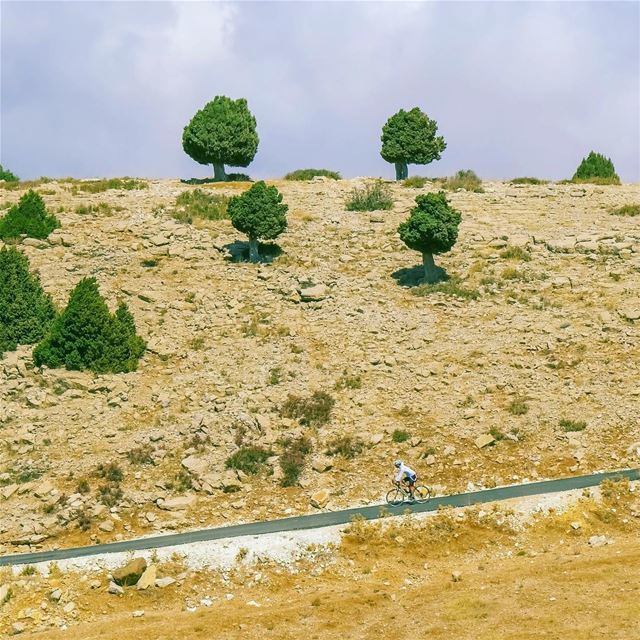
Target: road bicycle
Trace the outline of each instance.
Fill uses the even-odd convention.
[[[387,503],[392,506],[399,506],[405,502],[412,503],[423,504],[429,501],[431,497],[431,491],[429,487],[422,485],[415,486],[413,501],[408,488],[402,485],[394,485],[394,488],[389,491],[386,496]]]

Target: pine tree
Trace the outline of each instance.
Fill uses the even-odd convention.
[[[31,190],[20,198],[18,204],[11,208],[5,216],[0,221],[0,239],[7,240],[17,238],[24,234],[31,238],[44,239],[55,229],[60,227],[60,223],[54,215],[47,212],[44,202],[37,192]]]

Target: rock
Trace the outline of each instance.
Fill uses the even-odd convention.
[[[382,433],[377,433],[373,435],[372,435],[370,439],[370,442],[372,445],[376,445],[380,443],[384,438],[384,434]]]
[[[458,582],[462,581],[462,573],[459,571],[453,571],[451,575],[452,577],[452,581],[454,582]]]
[[[59,602],[62,596],[62,591],[58,588],[50,592],[49,597],[51,601],[55,602]]]
[[[94,580],[90,581],[89,585],[92,590],[95,590],[100,588],[101,584],[100,580]]]
[[[9,596],[10,591],[10,587],[9,584],[2,584],[4,585],[0,585],[0,606],[2,606],[7,600]]]
[[[206,474],[208,469],[208,465],[207,461],[194,456],[190,456],[182,460],[181,465],[190,473],[196,477],[201,477]]]
[[[590,536],[588,543],[591,547],[597,548],[609,544],[609,541],[606,536],[602,535],[600,536]]]
[[[165,577],[156,579],[155,584],[156,587],[161,588],[165,588],[175,583],[176,581],[175,579],[169,576]]]
[[[63,608],[64,613],[68,614],[75,610],[76,606],[75,602],[71,601],[66,604]]]
[[[301,301],[306,302],[320,301],[326,298],[329,294],[330,290],[326,285],[322,284],[318,284],[313,286],[299,289],[299,293]]]
[[[324,508],[327,504],[330,498],[330,494],[329,490],[325,489],[321,489],[312,495],[310,501],[312,506],[319,509]]]
[[[54,487],[49,481],[43,482],[34,489],[34,494],[39,498],[43,498],[50,494]]]
[[[495,438],[490,434],[484,434],[475,439],[475,446],[479,449],[483,448],[495,442]]]
[[[114,529],[114,524],[112,520],[107,520],[101,523],[100,523],[98,527],[100,531],[107,532],[112,532]]]
[[[18,484],[11,484],[0,489],[0,495],[2,495],[4,499],[8,499],[16,492],[18,488]]]
[[[189,496],[181,496],[158,501],[159,508],[168,511],[181,511],[187,509],[194,504],[197,499],[196,496],[191,495]]]
[[[634,322],[640,319],[640,305],[630,303],[623,306],[617,310],[619,315],[623,318],[630,321]]]
[[[142,558],[134,558],[125,565],[112,573],[113,582],[120,586],[133,585],[137,583],[147,567],[146,559]]]
[[[144,616],[145,614],[144,610],[135,610],[134,612],[133,610],[132,616],[135,618],[139,618]]]
[[[155,585],[156,577],[157,573],[157,569],[155,565],[149,565],[144,572],[136,584],[136,588],[139,590],[145,590],[151,586]]]
[[[504,240],[499,238],[496,238],[489,243],[489,247],[497,249],[501,249],[507,247],[507,241]]]
[[[312,469],[318,473],[322,473],[331,469],[333,465],[333,463],[331,459],[325,456],[318,456],[313,459],[311,465]]]
[[[17,622],[11,625],[11,634],[13,635],[17,635],[23,633],[26,629],[25,623]]]
[[[108,593],[110,594],[117,595],[121,595],[124,593],[124,589],[111,580],[109,583],[108,589]]]
[[[433,454],[429,454],[426,458],[426,464],[431,466],[431,465],[435,464],[436,460],[435,456]]]
[[[581,527],[581,523],[576,521],[577,522],[572,522],[570,525],[573,530],[579,530]]]

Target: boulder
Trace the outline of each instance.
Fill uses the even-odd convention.
[[[147,567],[147,561],[143,558],[135,558],[120,568],[115,570],[112,574],[113,581],[116,585],[121,586],[133,585],[137,583]]]
[[[320,509],[326,507],[329,501],[330,497],[330,493],[328,489],[321,489],[313,494],[310,499],[311,505],[316,508]]]
[[[190,456],[182,460],[181,464],[187,471],[196,477],[201,477],[206,474],[208,469],[208,465],[207,461],[202,459],[195,456]]]
[[[301,301],[306,302],[320,301],[326,298],[329,294],[329,289],[326,285],[322,284],[318,284],[313,286],[299,289],[299,293]]]
[[[164,500],[158,501],[159,508],[168,511],[180,511],[185,510],[192,506],[196,500],[196,496],[191,495],[189,496],[183,496],[175,497]]]
[[[316,456],[312,461],[311,466],[313,470],[319,473],[322,473],[331,469],[333,465],[333,463],[331,459],[325,456]]]
[[[495,438],[490,434],[487,433],[480,436],[475,440],[475,444],[478,449],[480,449],[492,444],[495,442]]]
[[[141,590],[147,590],[150,586],[154,586],[155,584],[157,573],[157,569],[155,565],[149,565],[145,570],[140,578],[136,584],[136,589]]]

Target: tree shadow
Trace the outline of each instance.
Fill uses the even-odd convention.
[[[250,262],[249,258],[250,252],[248,241],[241,241],[237,240],[222,247],[226,250],[228,255],[226,259],[234,263],[245,262]],[[258,249],[260,256],[259,263],[271,263],[276,258],[284,253],[281,247],[276,243],[271,242],[267,243],[258,242]]]
[[[424,268],[422,264],[420,264],[410,268],[403,268],[396,271],[391,274],[392,276],[400,286],[410,288],[419,286],[425,284],[435,284],[449,280],[451,278],[443,267],[436,266],[438,277],[435,283],[427,283],[424,278]]]
[[[195,185],[199,185],[215,183],[236,182],[253,182],[252,178],[246,174],[238,173],[230,173],[226,175],[226,180],[217,180],[213,177],[209,178],[200,178],[180,179],[180,182],[184,184]]]

